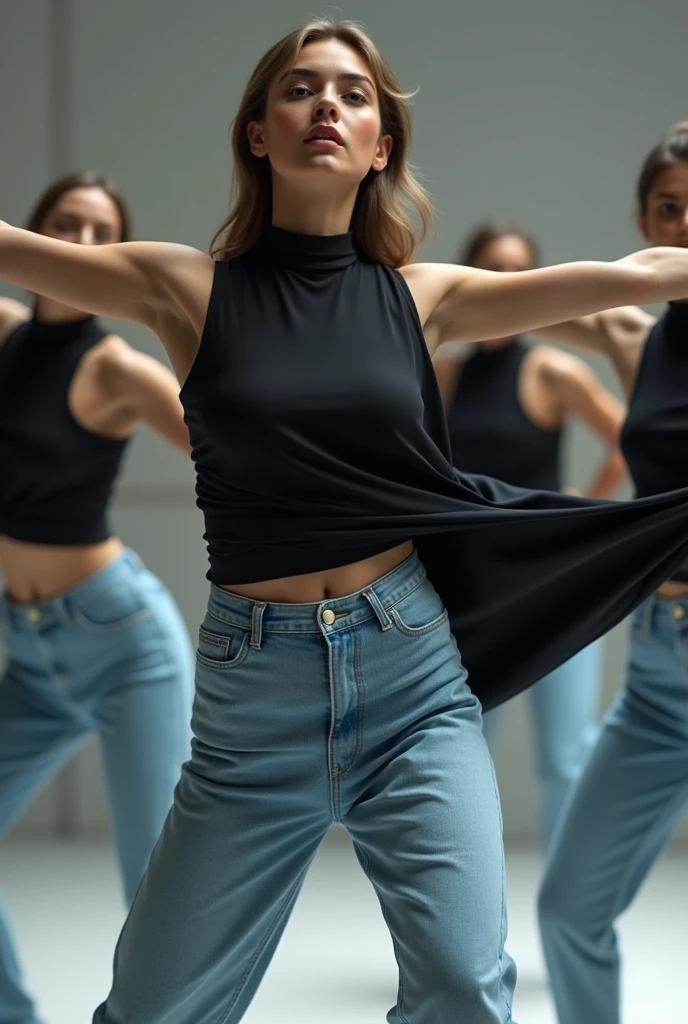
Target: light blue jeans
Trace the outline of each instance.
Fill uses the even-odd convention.
[[[491,759],[482,734],[480,704],[472,694],[440,600],[416,555],[373,584],[356,594],[315,604],[262,604],[213,588],[199,641],[192,759],[183,769],[174,804],[117,946],[112,992],[93,1017],[96,1024],[237,1024],[250,1004],[279,941],[312,860],[332,823],[341,822],[352,836],[359,861],[375,889],[393,940],[400,976],[397,1005],[386,1016],[390,1024],[508,1023],[516,970],[505,952],[506,904],[500,809]]]
[[[672,601],[652,597],[634,613],[627,684],[603,722],[602,731],[569,802],[556,837],[540,895],[540,922],[544,948],[560,1024],[617,1024],[620,1020],[620,962],[614,925],[616,919],[627,907],[688,806],[688,600]]]
[[[132,901],[170,807],[182,762],[190,757],[190,723],[193,688],[193,654],[184,623],[169,593],[132,552],[126,552],[116,561],[59,597],[24,606],[2,599],[0,612],[8,663],[0,685],[0,832],[5,831],[32,797],[95,732],[101,745],[116,843],[127,903]],[[36,1024],[34,1004],[25,990],[6,914],[0,905],[0,1024]]]
[[[577,780],[597,735],[601,683],[602,641],[598,641],[585,648],[530,689],[523,699],[528,699],[532,710],[536,770],[540,788],[540,823],[543,849],[549,848],[572,784]],[[484,715],[483,732],[493,753],[497,734],[506,706],[501,706]]]

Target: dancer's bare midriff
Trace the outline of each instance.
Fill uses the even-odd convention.
[[[657,594],[660,598],[667,599],[679,599],[688,597],[688,583],[669,580],[658,589]]]
[[[30,603],[52,598],[77,585],[107,566],[117,558],[123,550],[122,542],[115,536],[101,543],[77,546],[61,546],[26,543],[0,535],[0,570],[4,579],[4,589],[11,601],[18,603]]]
[[[226,585],[222,589],[253,600],[275,603],[309,603],[339,598],[361,590],[389,572],[413,553],[413,543],[409,540],[375,556],[334,569],[243,585]]]

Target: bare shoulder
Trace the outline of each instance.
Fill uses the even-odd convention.
[[[210,256],[195,247],[180,243],[171,242],[135,241],[116,244],[102,249],[109,248],[113,254],[121,253],[133,262],[161,268],[168,274],[174,274],[178,272],[201,272],[213,269],[214,261]]]
[[[94,347],[89,350],[83,358],[80,365],[80,374],[87,377],[105,391],[112,390],[122,370],[127,370],[136,354],[136,350],[121,336],[114,334],[109,334],[100,340]]]
[[[533,345],[528,357],[534,370],[542,375],[543,379],[550,383],[567,382],[585,382],[596,376],[588,364],[582,359],[577,356],[552,346],[544,344]]]
[[[640,307],[632,306],[623,306],[608,310],[601,315],[619,329],[625,330],[630,332],[647,331],[656,323],[656,317],[648,313]]]
[[[83,363],[106,385],[126,381],[131,381],[136,377],[148,373],[151,368],[159,368],[161,372],[170,373],[159,360],[135,348],[120,335],[110,334],[105,337],[87,353]]]
[[[599,401],[607,392],[599,377],[588,363],[575,355],[547,345],[535,345],[532,354],[532,365],[537,378],[553,399],[577,407],[581,402],[586,404],[592,401]]]
[[[163,388],[178,391],[179,386],[173,374],[160,360],[141,351],[131,345],[121,336],[113,334],[105,337],[88,353],[83,362],[83,370],[98,387],[103,394],[111,398],[130,395],[136,391],[147,391]]]
[[[452,264],[434,263],[414,263],[399,268],[412,294],[417,307],[420,320],[423,325],[436,318],[442,301],[463,278],[469,269]]]
[[[215,262],[210,255],[192,246],[179,243],[165,242],[161,243],[132,243],[144,246],[150,246],[157,258],[163,260],[168,270],[201,275],[205,279],[214,272]]]
[[[649,334],[656,323],[656,318],[635,305],[607,310],[598,314],[607,340],[607,352],[615,367],[627,396],[631,394]]]
[[[175,243],[151,243],[155,248],[155,260],[157,267],[162,270],[161,283],[166,292],[166,301],[161,304],[161,310],[172,310],[173,317],[180,313],[189,319],[199,336],[202,330],[213,281],[216,262],[206,253],[192,247]]]
[[[116,334],[108,334],[99,341],[87,354],[87,358],[96,366],[101,366],[105,369],[118,366],[129,360],[138,353],[124,338]]]
[[[605,311],[599,314],[612,347],[617,347],[626,345],[639,346],[644,344],[650,331],[656,322],[656,318],[639,307],[635,306],[625,306]]]
[[[30,319],[32,315],[31,310],[25,304],[9,298],[0,297],[0,346],[6,338],[16,327]]]

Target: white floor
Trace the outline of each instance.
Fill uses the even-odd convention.
[[[396,971],[390,943],[375,898],[358,867],[345,836],[333,832],[318,857],[268,975],[245,1020],[246,1024],[309,1024],[382,1024],[396,994]],[[0,882],[15,923],[27,976],[48,1024],[89,1024],[94,1006],[102,1000],[109,987],[111,955],[122,919],[114,862],[108,846],[95,843],[22,842],[9,840],[0,847]],[[688,930],[688,858],[664,858],[620,927],[625,958],[624,990],[626,1010],[623,1024],[678,1024],[686,1021]],[[528,852],[512,852],[508,859],[510,895],[510,951],[519,965],[519,983],[514,1009],[518,1024],[555,1024],[535,928],[533,901],[539,870],[538,857]],[[451,1024],[465,1024],[459,1015]]]

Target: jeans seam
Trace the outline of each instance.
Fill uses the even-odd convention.
[[[360,634],[357,632],[352,634],[352,640],[354,647],[354,674],[358,699],[356,718],[356,745],[353,753],[347,764],[333,771],[332,778],[339,778],[349,771],[360,755],[363,744],[363,731],[361,723],[365,701],[365,693],[360,666],[360,647],[359,638]]]
[[[55,671],[53,654],[49,643],[42,634],[40,630],[35,630],[32,638],[36,647],[40,652],[40,656],[46,670],[46,678],[57,690],[63,697],[67,696],[71,704],[75,703],[73,692],[76,680],[73,663],[70,656],[66,660],[68,671],[62,676]],[[78,698],[76,702],[79,706],[80,715],[84,711]]]
[[[391,610],[395,609],[397,604],[411,595],[425,583],[427,578],[427,573],[424,572],[421,578],[411,587],[396,598],[391,604],[387,605],[381,602],[385,611],[389,613]]]
[[[223,1014],[218,1020],[217,1024],[226,1024],[230,1014],[242,992],[259,958],[269,942],[291,902],[293,896],[305,877],[307,868],[300,875],[294,885],[290,888],[266,934],[256,950],[241,978],[232,997]]]
[[[501,885],[501,911],[500,916],[501,924],[500,928],[501,936],[499,961],[500,989],[508,1014],[507,1024],[512,1021],[512,1003],[504,984],[504,954],[507,936],[506,915],[507,910],[506,903],[506,883],[505,866],[503,865]],[[492,780],[495,797],[499,809],[500,821],[500,831],[503,836],[503,820],[499,790],[493,760],[490,758]]]
[[[413,638],[425,636],[435,631],[447,622],[449,616],[447,609],[444,609],[440,615],[429,623],[420,627],[410,627],[405,624],[397,611],[394,608],[390,610],[390,616],[394,625],[402,635]]]
[[[207,657],[196,650],[196,661],[211,671],[226,672],[240,667],[247,658],[251,647],[247,634],[245,634],[242,640],[241,646],[235,657],[226,662],[216,661]]]
[[[338,805],[339,788],[338,783],[338,774],[334,767],[334,734],[337,704],[333,673],[333,647],[329,636],[325,634],[324,638],[327,649],[328,678],[330,702],[330,712],[331,718],[327,746],[328,773],[331,811],[334,820],[339,822],[340,816]]]

